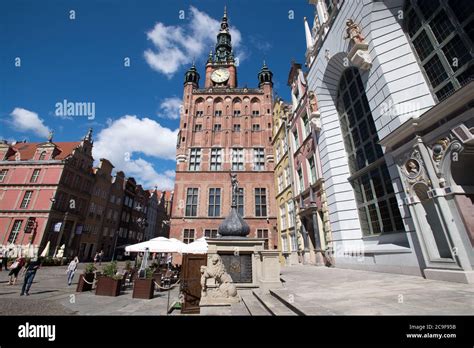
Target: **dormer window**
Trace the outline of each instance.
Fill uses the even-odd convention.
[[[40,153],[39,160],[45,160],[46,156],[46,151],[43,151]]]

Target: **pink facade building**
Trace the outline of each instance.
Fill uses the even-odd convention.
[[[72,245],[77,241],[81,231],[79,223],[88,207],[93,179],[91,172],[93,161],[91,152],[92,148],[91,130],[81,142],[62,142],[54,143],[51,136],[48,141],[43,143],[29,143],[23,142],[11,144],[4,141],[0,144],[0,245],[26,245],[30,244],[36,248],[44,248],[47,242],[50,241],[50,254],[54,254],[62,244]]]

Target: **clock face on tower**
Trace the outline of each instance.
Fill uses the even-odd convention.
[[[213,81],[217,83],[222,83],[228,80],[230,75],[228,69],[225,69],[221,68],[223,69],[218,69],[214,71],[211,75],[212,82]]]

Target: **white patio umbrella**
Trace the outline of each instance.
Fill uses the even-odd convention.
[[[148,241],[143,242],[131,245],[125,247],[125,251],[132,252],[145,252],[146,248],[150,252],[170,253],[174,253],[176,252],[180,253],[185,245],[184,243],[174,238],[157,237]]]
[[[48,256],[50,247],[50,241],[48,241],[46,245],[44,250],[43,251],[40,256],[43,257],[44,257]]]
[[[185,244],[182,253],[195,254],[206,254],[208,250],[208,244],[205,238],[203,237],[189,244]]]

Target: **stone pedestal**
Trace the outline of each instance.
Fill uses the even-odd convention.
[[[279,254],[277,250],[264,250],[265,239],[241,237],[243,238],[216,238],[207,240],[208,246],[208,264],[214,254],[218,254],[222,259],[225,265],[227,271],[231,276],[237,289],[254,288],[261,288],[263,292],[268,292],[268,289],[281,288]],[[212,284],[212,280],[208,280],[207,286],[211,288],[216,284]]]

